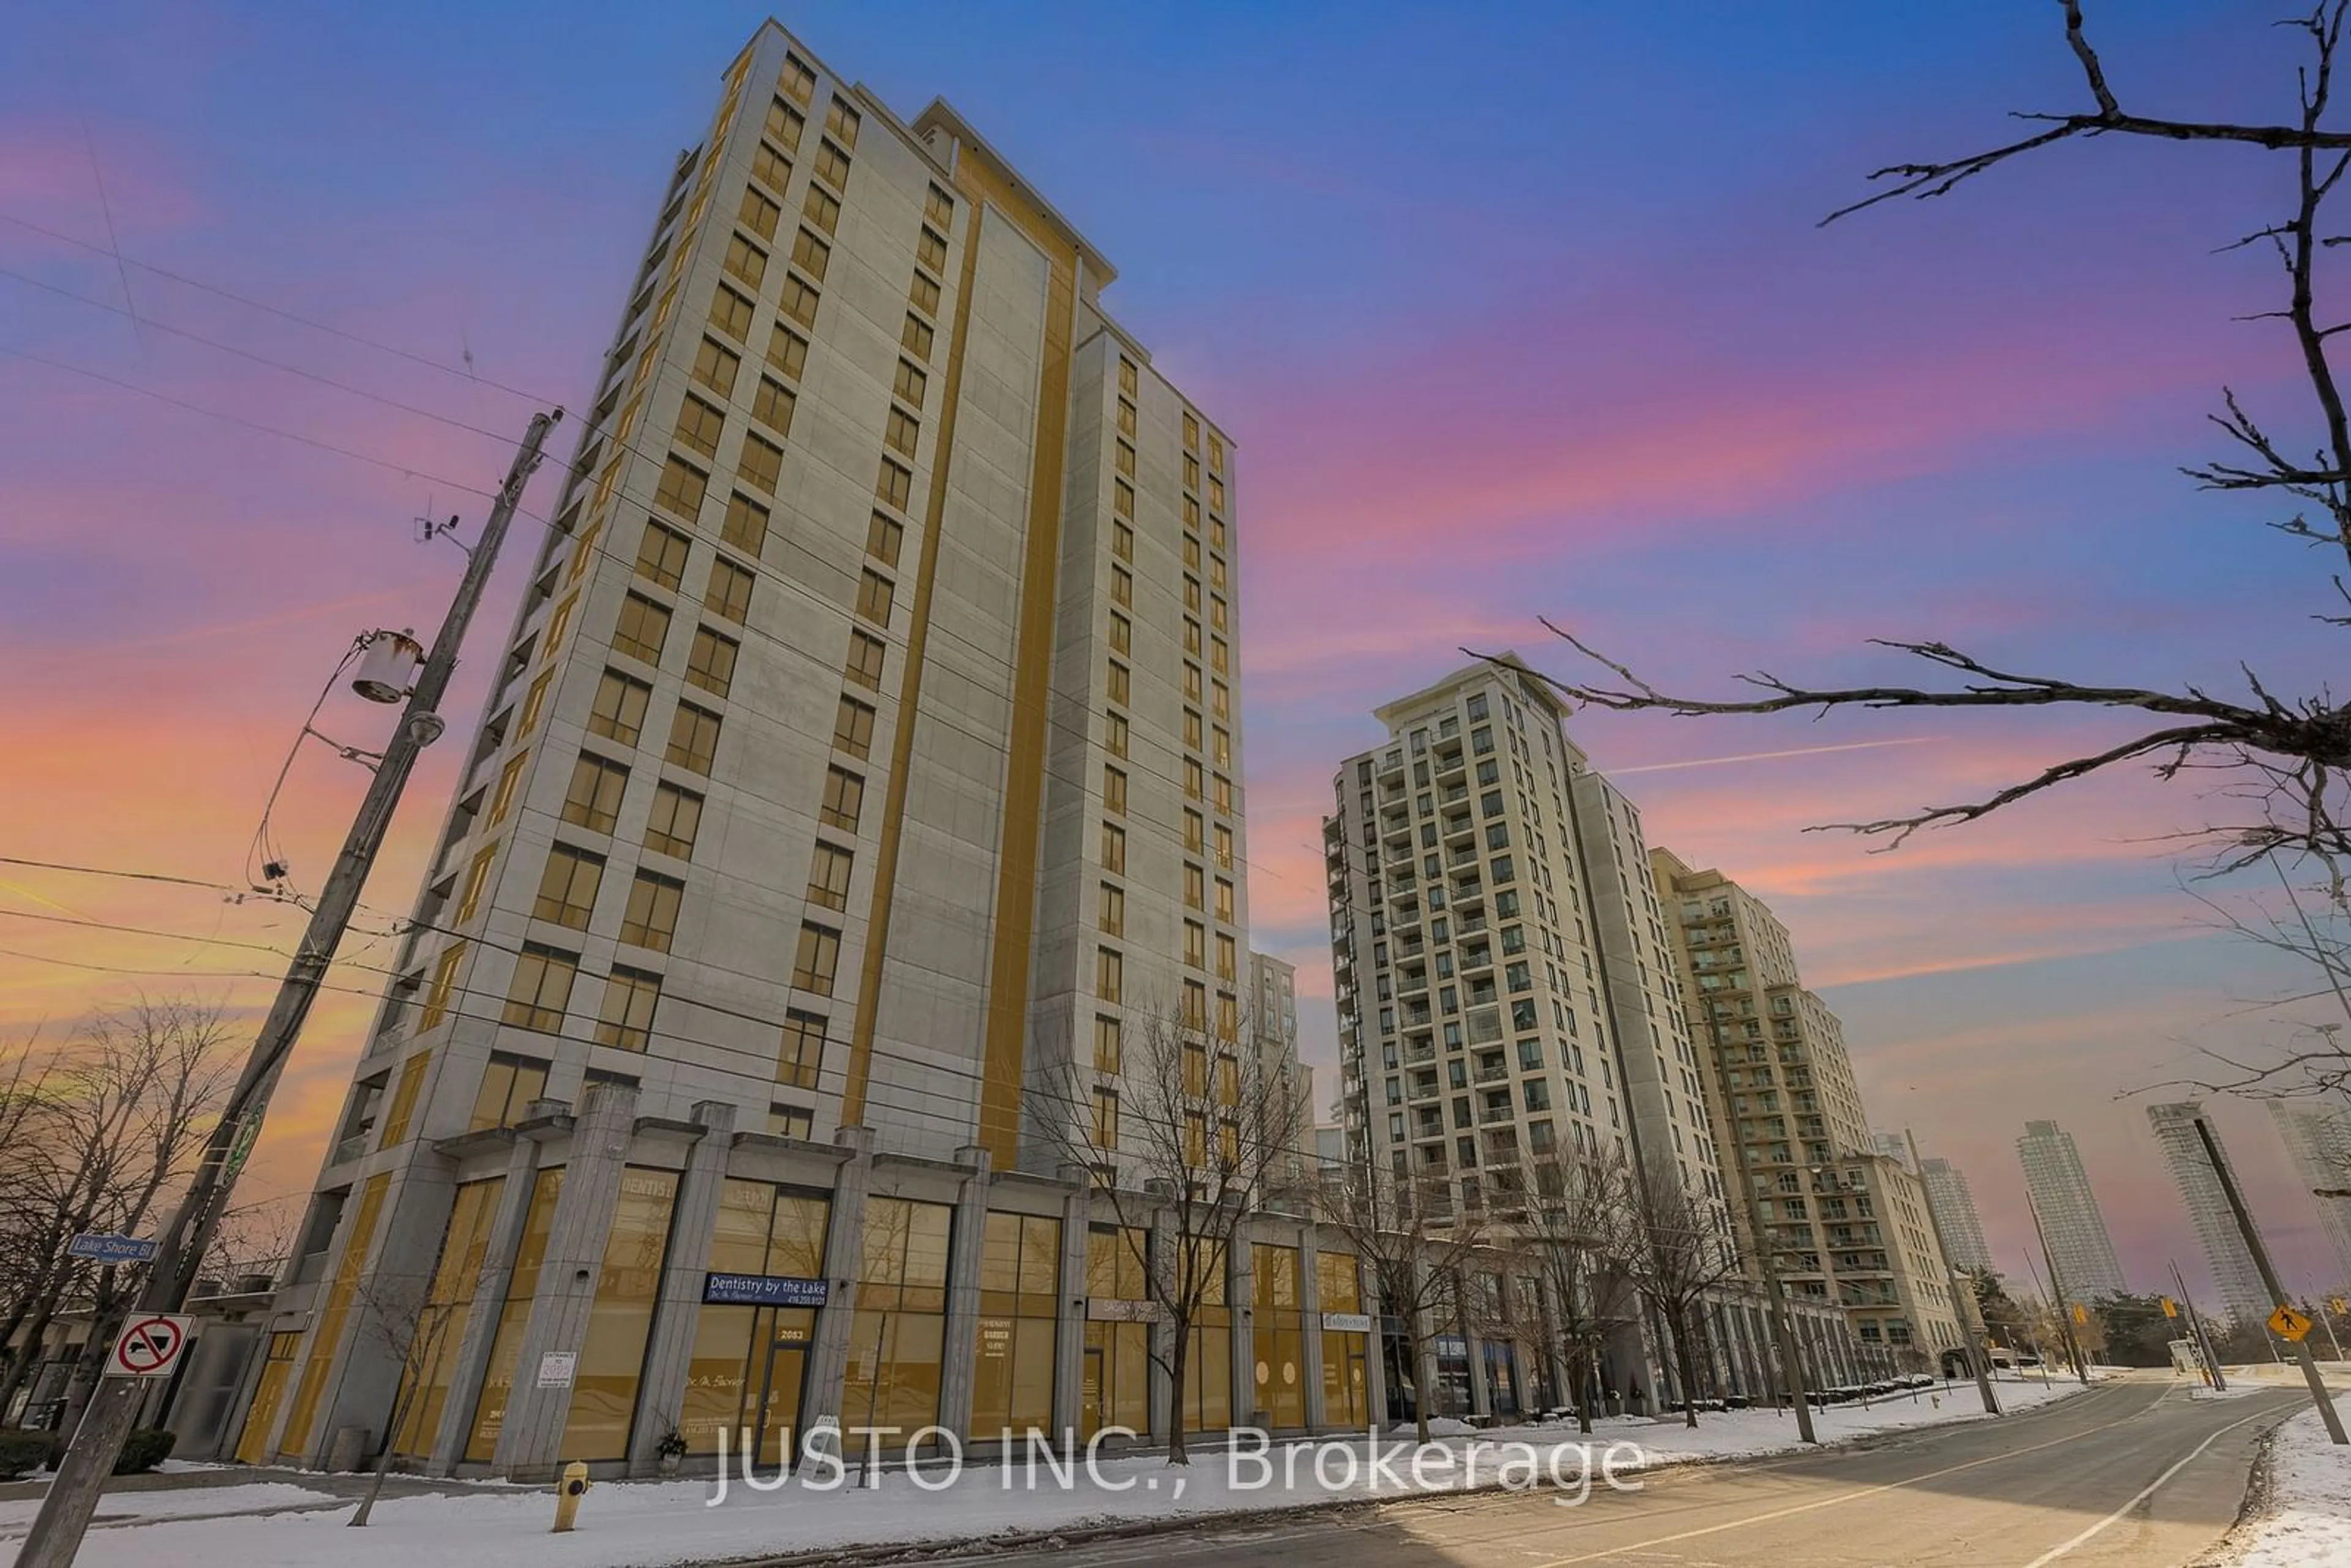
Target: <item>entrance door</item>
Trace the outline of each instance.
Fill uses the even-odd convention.
[[[1091,1343],[1084,1347],[1081,1390],[1081,1436],[1090,1439],[1102,1429],[1104,1359],[1102,1346]]]
[[[807,1309],[762,1309],[755,1320],[755,1357],[759,1344],[766,1345],[765,1361],[755,1384],[756,1405],[751,1413],[758,1437],[758,1456],[760,1464],[794,1463],[800,1448],[799,1414],[805,1385],[807,1354],[812,1335],[814,1312]]]

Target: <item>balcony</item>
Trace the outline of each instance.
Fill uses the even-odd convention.
[[[1511,1123],[1515,1116],[1514,1109],[1507,1104],[1498,1106],[1492,1105],[1482,1106],[1478,1114],[1478,1122],[1482,1125]]]

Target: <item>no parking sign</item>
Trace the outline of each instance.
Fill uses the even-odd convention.
[[[150,1377],[166,1375],[172,1371],[188,1342],[193,1320],[190,1317],[152,1313],[128,1323],[116,1342],[104,1370],[110,1375]]]

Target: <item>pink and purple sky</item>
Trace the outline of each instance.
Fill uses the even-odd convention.
[[[1333,1061],[1318,822],[1337,759],[1380,738],[1368,710],[1493,647],[1566,668],[1534,617],[1562,618],[1668,685],[1718,686],[1733,671],[1900,675],[1868,636],[1935,636],[2016,665],[2127,682],[2225,681],[2243,656],[2293,688],[2323,664],[2324,571],[2247,510],[2196,496],[2174,470],[2210,450],[2204,417],[2224,381],[2282,419],[2299,413],[2282,334],[2231,319],[2273,302],[2261,256],[2211,253],[2277,207],[2285,170],[2248,152],[2081,145],[2011,167],[1951,197],[1815,228],[1875,165],[2001,136],[2010,108],[2072,108],[2080,95],[2052,5],[1729,7],[1702,0],[1529,8],[1203,5],[1158,15],[1094,6],[874,6],[789,4],[781,20],[903,113],[947,96],[1123,268],[1107,303],[1240,442],[1245,723],[1256,940],[1300,965],[1309,1059]],[[316,688],[354,632],[436,619],[459,557],[410,538],[419,513],[478,515],[536,397],[577,405],[606,340],[672,156],[705,125],[719,74],[765,9],[533,4],[329,12],[288,4],[57,6],[17,18],[0,66],[0,622],[7,663],[0,854],[241,882],[263,799]],[[2199,1045],[2256,1050],[2323,1014],[2252,1007],[2304,977],[2208,927],[2158,836],[2201,820],[2194,795],[2119,776],[1886,854],[1803,828],[1981,793],[2103,733],[2054,718],[1687,722],[1592,715],[1576,737],[1641,802],[1653,838],[1762,894],[1793,929],[1808,978],[1843,1016],[1873,1116],[1969,1172],[2003,1268],[2022,1271],[2022,1122],[2053,1115],[2078,1136],[2135,1285],[2203,1265],[2130,1092],[2188,1071]],[[0,1030],[57,1030],[140,985],[260,1004],[299,916],[211,892],[0,867]],[[2127,97],[2213,116],[2291,91],[2290,39],[2217,0],[2142,0],[2105,26],[2109,68]],[[256,1186],[307,1185],[392,939],[355,936],[256,1159]],[[2232,1106],[2220,1118],[2291,1276],[2337,1275],[2262,1115]],[[275,821],[300,882],[315,887],[362,779],[315,747],[296,765]],[[406,908],[461,748],[432,753],[369,893],[371,934]],[[429,412],[408,413],[194,340],[191,333]],[[381,714],[342,699],[322,726],[366,745]],[[381,461],[372,465],[179,407],[218,409]],[[270,314],[266,305],[401,349],[442,371]],[[460,734],[481,697],[461,673]]]

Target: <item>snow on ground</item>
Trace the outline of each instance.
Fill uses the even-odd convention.
[[[2225,1560],[2233,1568],[2335,1568],[2351,1560],[2351,1448],[2331,1445],[2315,1409],[2295,1416],[2277,1428],[2271,1448],[2271,1491],[2263,1510],[2231,1538],[2231,1551]]]
[[[503,1568],[644,1568],[857,1544],[951,1541],[1457,1490],[1472,1475],[1478,1486],[1541,1482],[1565,1501],[1610,1483],[1636,1488],[1641,1469],[1782,1451],[1797,1446],[1792,1416],[1763,1410],[1707,1415],[1694,1432],[1675,1418],[1609,1418],[1581,1440],[1572,1422],[1444,1437],[1419,1451],[1406,1436],[1382,1435],[1376,1468],[1364,1437],[1276,1445],[1263,1459],[1201,1447],[1183,1471],[1152,1455],[1072,1464],[1065,1481],[1046,1465],[969,1466],[959,1477],[887,1467],[877,1487],[808,1485],[831,1479],[817,1465],[777,1490],[753,1490],[736,1479],[720,1497],[709,1479],[598,1484],[583,1500],[576,1533],[553,1535],[551,1490],[516,1489],[383,1500],[363,1532],[344,1528],[350,1506],[296,1512],[269,1511],[319,1499],[303,1487],[275,1484],[110,1496],[102,1513],[134,1497],[204,1498],[211,1513],[224,1495],[281,1491],[289,1497],[250,1498],[236,1515],[94,1529],[76,1559],[78,1568],[304,1568],[329,1560],[341,1568],[413,1568],[417,1561],[495,1558]],[[1818,1436],[1830,1444],[1922,1425],[1984,1418],[1972,1385],[1816,1413]],[[2078,1384],[2002,1381],[1998,1387],[2006,1408],[2025,1409],[2076,1392]]]
[[[102,1499],[99,1511],[101,1521],[141,1521],[201,1515],[257,1515],[279,1510],[335,1501],[333,1493],[290,1483],[264,1482],[228,1486],[108,1492]],[[20,1541],[41,1505],[37,1499],[0,1501],[0,1542]]]

